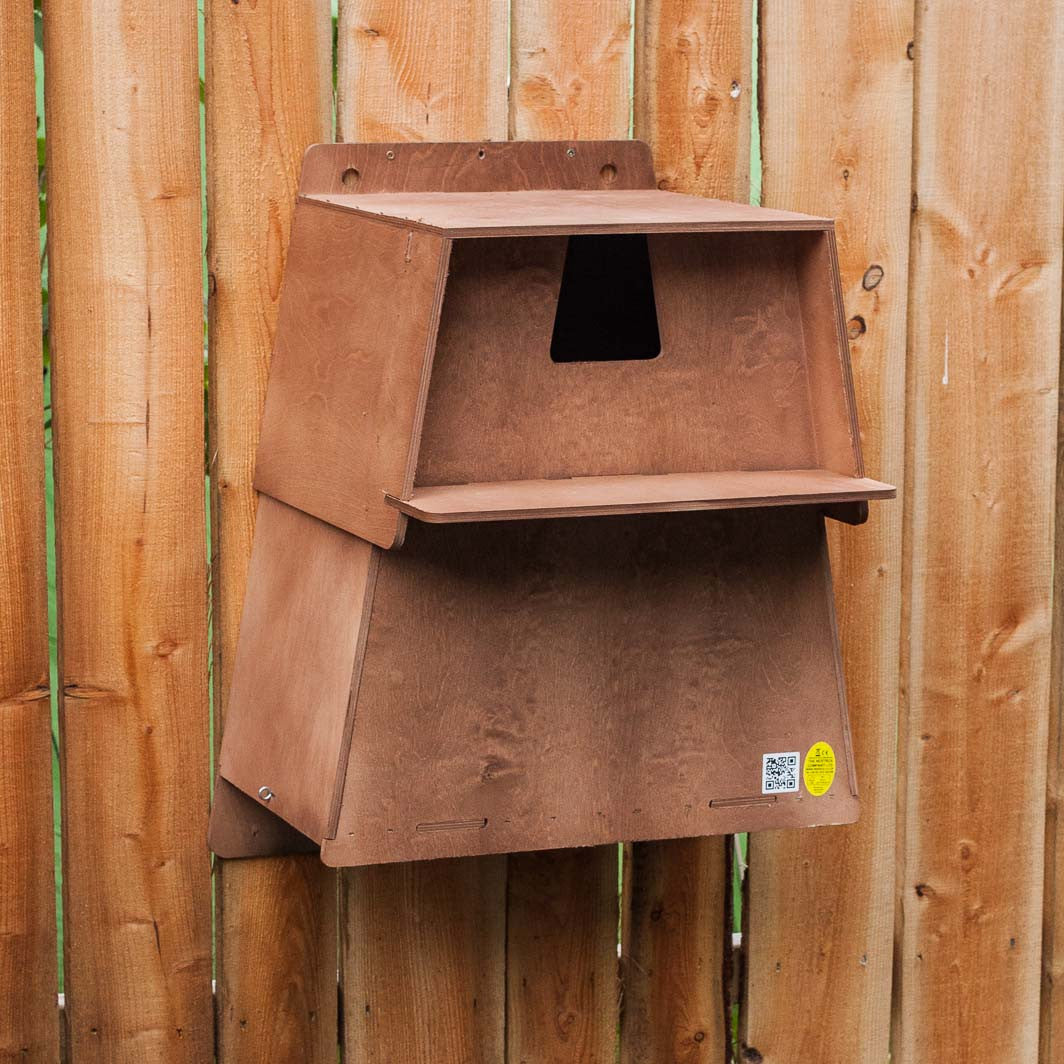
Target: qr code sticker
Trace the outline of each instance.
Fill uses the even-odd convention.
[[[762,794],[772,794],[794,792],[799,790],[798,774],[799,752],[783,752],[763,755]]]

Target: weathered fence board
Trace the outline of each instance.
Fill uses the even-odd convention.
[[[203,465],[203,354],[197,30],[195,6],[132,0],[120,5],[75,0],[45,5],[52,333],[54,384],[63,796],[66,1008],[71,1061],[202,1062],[213,1047],[209,867],[204,842],[208,801],[207,653]]]
[[[625,1064],[712,1063],[725,1060],[729,1035],[724,978],[724,924],[730,886],[726,871],[726,843],[719,839],[633,844],[628,865],[626,936],[623,949],[624,994],[620,1050]],[[743,0],[708,6],[691,5],[677,0],[644,0],[636,6],[634,108],[634,135],[651,144],[659,186],[668,190],[745,201],[749,192],[751,37],[751,6]],[[670,991],[661,994],[656,983],[666,983]]]
[[[629,0],[592,0],[579,4],[547,0],[514,0],[511,6],[511,47],[510,136],[514,139],[556,140],[627,137],[629,128],[631,91],[630,55],[631,39],[631,5]]]
[[[882,1064],[888,1059],[894,910],[895,756],[899,678],[902,504],[872,506],[869,523],[856,529],[836,524],[831,528],[834,577],[861,800],[861,818],[855,826],[751,835],[744,1040],[767,1061]],[[837,218],[843,287],[865,459],[869,475],[901,486],[904,460],[904,412],[912,90],[912,4],[902,0],[885,3],[770,0],[761,7],[761,111],[764,203]]]
[[[390,0],[339,0],[337,107],[337,139],[343,141],[372,141],[505,139],[507,126],[507,48],[508,4],[503,0],[473,0],[458,5],[444,0],[420,0],[415,4],[400,4]]]
[[[58,1058],[57,989],[53,856],[52,773],[46,564],[41,324],[32,3],[8,0],[0,5],[0,227],[0,453],[0,987],[0,1060],[54,1061]]]
[[[1054,469],[1060,348],[1064,90],[1061,56],[1064,9],[1052,0],[1032,0],[1021,5],[918,4],[916,15],[916,94],[909,338],[910,356],[906,479],[908,652],[905,665],[909,717],[900,751],[906,762],[899,879],[900,902],[893,1058],[899,1064],[936,1060],[1033,1060],[1037,1051],[1044,803],[1048,701]]]
[[[256,516],[252,474],[290,223],[303,152],[309,144],[331,139],[331,21],[329,0],[261,0],[256,4],[208,0],[205,13],[210,377],[210,466],[212,514],[213,663],[219,740],[224,720]],[[335,1062],[337,1041],[336,874],[311,856],[285,859],[216,862],[217,1050],[219,1063],[272,1061]]]
[[[344,1051],[347,1062],[464,1060],[472,1064],[496,1064],[504,1053],[505,919],[505,859],[491,857],[384,868],[363,868],[342,871],[341,964],[344,993]],[[350,141],[506,139],[507,6],[495,0],[475,0],[458,8],[433,0],[415,5],[396,5],[383,0],[341,0],[338,32],[337,139]]]

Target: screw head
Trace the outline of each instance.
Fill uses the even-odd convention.
[[[566,150],[566,155],[571,158],[575,157],[576,153],[576,149],[571,147]]]
[[[274,796],[272,790],[266,786],[259,787],[258,794],[259,798],[264,802],[269,802]]]
[[[395,157],[395,152],[392,150],[386,150],[386,158],[389,160],[393,160]]]

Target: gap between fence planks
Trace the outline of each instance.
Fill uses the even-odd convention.
[[[499,1064],[505,1052],[505,858],[491,857],[388,867],[353,868],[341,872],[341,977],[344,989],[343,1047],[346,1064],[463,1060],[463,1064]],[[338,35],[337,140],[367,141],[504,139],[506,135],[507,7],[496,0],[472,0],[460,9],[438,0],[399,6],[384,0],[340,0]]]
[[[33,11],[30,3],[0,4],[0,246],[0,492],[0,766],[0,1018],[0,1059],[54,1062],[59,1058],[52,791],[52,770],[45,530],[44,455]]]
[[[130,0],[121,6],[47,0],[44,16],[49,169],[50,274],[56,479],[63,796],[65,966],[70,1058],[75,1062],[202,1062],[213,1052],[209,865],[204,844],[208,798],[208,750],[203,460],[203,383],[197,25],[194,6]]]
[[[725,979],[726,924],[731,905],[726,853],[730,839],[712,838],[632,844],[626,866],[623,961],[624,998],[621,1019],[621,1062],[625,1064],[715,1064],[728,1059],[731,1034]],[[651,145],[659,187],[673,191],[746,202],[749,192],[749,154],[752,9],[745,0],[732,0],[716,5],[692,5],[679,0],[646,0],[636,5],[633,134]]]
[[[909,651],[903,664],[909,711],[900,749],[906,765],[899,846],[899,915],[893,1058],[899,1064],[930,1060],[1023,1060],[1037,1053],[1040,932],[1050,638],[1053,500],[1061,308],[1061,224],[1064,183],[1064,9],[1052,0],[1030,0],[1026,4],[965,9],[960,19],[956,5],[917,4],[913,219],[911,251],[906,499],[906,583]]]
[[[261,0],[256,4],[208,0],[205,13],[210,377],[210,448],[214,678],[220,741],[243,605],[256,509],[252,475],[292,213],[303,154],[308,145],[330,139],[332,38],[329,0]],[[336,1061],[337,1031],[336,944],[336,874],[312,856],[217,862],[217,1052],[219,1064],[295,1061],[317,1064]]]
[[[779,1064],[816,1060],[820,1064],[883,1063],[889,1052],[894,884],[890,873],[895,827],[895,761],[900,623],[902,505],[898,502],[875,507],[868,524],[856,529],[832,527],[832,558],[861,802],[861,820],[849,827],[751,835],[742,1036],[750,1056]],[[761,5],[760,88],[765,204],[835,216],[863,443],[869,475],[900,485],[903,471],[905,363],[912,95],[912,63],[906,52],[912,36],[912,3],[896,0],[884,4],[771,0]]]

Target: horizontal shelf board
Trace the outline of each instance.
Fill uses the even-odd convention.
[[[833,225],[829,219],[652,189],[608,191],[592,190],[509,191],[485,193],[314,194],[300,197],[306,201],[375,218],[391,224],[422,229],[451,238],[583,234],[788,230],[822,230]]]
[[[894,498],[895,487],[867,478],[856,478],[820,469],[798,470],[746,471],[609,476],[467,484],[415,488],[410,499],[402,500],[387,495],[388,503],[415,519],[431,523],[453,523],[559,517],[592,516],[861,501]]]

